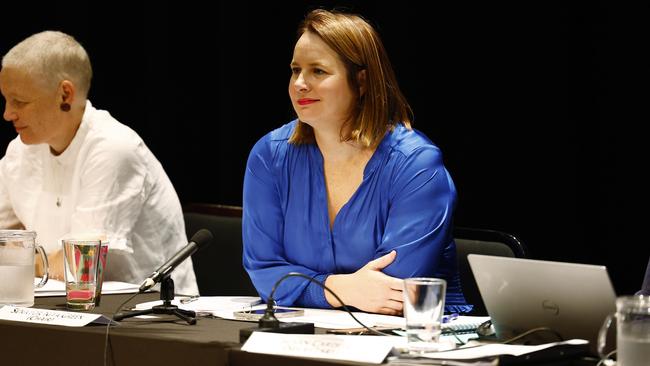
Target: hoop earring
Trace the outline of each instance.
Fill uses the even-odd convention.
[[[60,105],[60,109],[65,112],[66,112],[70,111],[71,107],[70,104],[67,103],[63,103]]]

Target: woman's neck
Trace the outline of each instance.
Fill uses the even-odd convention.
[[[362,146],[358,143],[354,141],[341,141],[341,132],[337,129],[330,129],[326,131],[318,130],[314,129],[314,137],[324,159],[329,162],[346,161],[359,157],[360,153],[364,152],[369,149]]]
[[[71,113],[62,121],[61,121],[64,127],[59,135],[49,143],[50,149],[51,154],[57,156],[63,153],[68,147],[71,143],[75,136],[80,126],[83,116],[83,110],[79,111],[75,111],[74,109],[67,113]]]

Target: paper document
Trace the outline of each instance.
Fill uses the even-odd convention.
[[[279,319],[280,321],[291,322],[306,322],[313,323],[316,327],[328,329],[350,329],[362,327],[346,311],[330,309],[314,309],[304,308],[304,316]],[[387,327],[405,329],[405,319],[400,316],[395,316],[357,312],[353,312],[356,318],[369,327]],[[490,319],[489,317],[459,316],[448,323],[442,324],[442,331],[445,333],[452,329],[457,332],[468,332],[473,331],[483,322]]]
[[[420,355],[420,357],[435,359],[454,360],[467,360],[483,358],[487,357],[504,355],[519,356],[539,351],[556,346],[565,345],[584,345],[589,343],[585,340],[574,339],[561,342],[557,342],[533,346],[523,345],[497,344],[488,344],[476,346],[470,346],[449,351],[441,352],[431,352]]]
[[[34,308],[18,307],[7,305],[0,308],[0,319],[4,320],[22,322],[62,326],[73,327],[81,327],[91,323],[96,324],[105,324],[114,323],[112,320],[100,314],[52,310]]]
[[[49,279],[47,283],[41,288],[35,288],[34,293],[36,297],[59,296],[66,296],[65,287],[65,282],[57,280]],[[102,294],[111,294],[134,293],[139,292],[139,285],[116,281],[105,281],[102,286]],[[35,278],[34,283],[36,284],[40,282],[40,278]]]
[[[207,314],[225,319],[235,320],[234,311],[265,309],[266,305],[261,303],[260,297],[207,296],[198,298],[193,301],[185,303],[180,302],[188,297],[176,297],[171,303],[182,309],[195,311],[199,313]],[[279,318],[282,322],[299,322],[314,323],[315,327],[330,329],[345,329],[362,327],[346,312],[341,310],[325,309],[295,308],[304,310],[304,315],[295,317]],[[406,325],[403,317],[353,312],[357,318],[369,327],[376,326],[402,328]],[[136,305],[137,310],[147,309],[154,305],[161,304],[160,300]]]
[[[304,311],[304,315],[277,319],[282,322],[290,322],[313,323],[315,327],[327,329],[346,329],[359,328],[362,326],[352,318],[346,311],[330,309],[296,308]],[[405,327],[405,321],[403,317],[357,312],[353,312],[356,318],[369,327],[379,326],[383,327],[400,328]],[[235,320],[233,314],[222,313],[219,317],[227,319]],[[252,307],[253,310],[262,309],[266,308],[265,304]]]
[[[314,309],[304,308],[304,316],[281,319],[278,320],[288,322],[303,322],[314,323],[314,327],[329,329],[348,329],[361,327],[361,325],[352,318],[346,311],[330,309]],[[356,318],[369,327],[382,326],[380,327],[405,328],[405,321],[403,317],[357,312],[353,312]]]
[[[243,351],[258,353],[316,358],[362,362],[381,364],[393,347],[403,347],[407,342],[403,337],[384,337],[336,335],[287,334],[264,332],[254,332],[242,347]]]
[[[238,311],[249,310],[255,308],[264,308],[264,305],[258,305],[262,301],[259,297],[239,296],[205,296],[194,298],[189,297],[177,296],[172,300],[172,304],[177,306],[181,309],[193,311],[197,312],[197,315],[210,315],[228,319],[234,319],[233,312]],[[162,304],[162,300],[156,300],[135,305],[136,310],[142,310],[151,308],[152,306]]]
[[[265,309],[266,305],[261,303],[260,297],[230,296],[203,296],[186,303],[180,301],[188,297],[176,297],[171,303],[182,309],[231,320],[235,320],[234,311]],[[304,310],[304,315],[278,319],[283,322],[294,322],[313,323],[315,327],[327,329],[350,329],[362,327],[348,313],[342,310],[329,309],[295,308]],[[369,327],[380,327],[405,328],[405,321],[403,317],[359,312],[353,312],[356,318]],[[459,330],[466,330],[490,318],[486,317],[469,317],[461,316],[449,323]],[[162,304],[160,300],[136,305],[136,309],[140,310],[149,308],[154,305]]]
[[[328,329],[350,329],[362,327],[346,311],[330,309],[312,309],[304,308],[304,316],[283,319],[279,319],[280,321],[291,322],[306,322],[313,323],[316,327]],[[369,327],[387,327],[405,329],[405,319],[400,316],[395,316],[357,312],[353,312],[356,318]],[[487,317],[460,316],[442,326],[443,333],[451,329],[457,332],[468,332],[476,329],[476,327],[485,321],[491,319]]]
[[[469,332],[463,331],[454,335],[451,333],[442,333],[440,336],[440,342],[445,343],[452,343],[457,345],[463,345],[469,342],[469,341],[478,339],[479,335],[475,332]],[[402,332],[394,332],[395,334],[406,336],[406,331]]]

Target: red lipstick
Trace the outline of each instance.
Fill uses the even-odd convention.
[[[302,98],[297,101],[298,104],[302,106],[303,105],[308,105],[318,101],[318,99],[316,99]]]

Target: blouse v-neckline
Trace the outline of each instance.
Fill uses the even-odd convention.
[[[322,153],[316,143],[310,145],[315,156],[319,174],[319,196],[320,210],[323,214],[324,221],[331,239],[336,230],[339,218],[349,207],[355,201],[367,180],[375,170],[387,150],[387,143],[389,134],[393,132],[388,130],[366,164],[364,168],[362,180],[348,200],[341,207],[337,213],[331,225],[329,218],[329,205],[324,170],[324,159]]]

